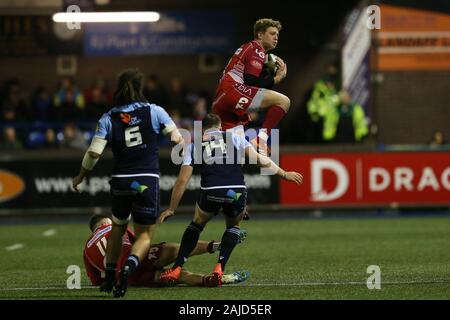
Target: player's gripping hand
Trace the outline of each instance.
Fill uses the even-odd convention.
[[[287,65],[280,57],[276,57],[276,63],[278,67],[276,74],[277,75],[281,77],[282,79],[286,77],[287,75]]]
[[[288,172],[286,171],[284,176],[283,178],[288,181],[291,181],[299,185],[303,183],[303,177],[300,173],[294,172]]]
[[[82,182],[84,178],[84,177],[79,175],[75,177],[74,177],[72,181],[72,186],[75,191],[80,192],[82,191],[80,189],[79,186]]]
[[[169,218],[173,216],[175,214],[173,210],[168,209],[161,213],[161,214],[159,218],[158,219],[158,224],[160,224],[164,222]]]
[[[276,57],[275,62],[279,70],[280,69],[284,69],[286,65],[283,59],[277,56]]]

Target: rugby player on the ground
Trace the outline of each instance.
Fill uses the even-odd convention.
[[[112,221],[108,215],[99,214],[91,217],[89,224],[92,234],[86,242],[83,253],[84,263],[87,274],[93,286],[100,285],[103,281],[103,275],[105,271],[105,260],[107,243],[111,233],[112,225]],[[179,244],[162,242],[151,246],[145,258],[133,274],[128,279],[128,286],[154,287],[161,285],[160,278],[160,274],[165,271],[165,267],[173,263],[177,256],[179,248]],[[178,280],[179,283],[195,286],[217,286],[217,279],[211,275],[198,274],[183,270]],[[124,265],[131,250],[132,243],[135,241],[135,234],[128,228],[122,239],[122,249],[118,263],[119,270]],[[213,253],[220,249],[220,243],[213,240],[208,242],[200,240],[192,252],[190,256],[208,253]],[[222,277],[222,283],[229,284],[235,284],[246,280],[249,276],[249,271],[238,271],[230,274],[224,274]],[[244,230],[240,236],[240,241],[244,241],[246,234]]]

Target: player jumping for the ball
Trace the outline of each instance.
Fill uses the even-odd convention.
[[[282,27],[279,21],[265,18],[257,21],[254,26],[254,40],[244,44],[236,51],[225,68],[214,98],[212,111],[221,117],[223,131],[240,125],[244,125],[250,121],[248,113],[259,108],[268,109],[260,131],[257,137],[250,142],[259,147],[259,151],[263,153],[267,152],[267,141],[272,129],[276,126],[289,110],[290,102],[288,97],[278,92],[269,89],[280,82],[287,76],[287,66],[281,58],[276,57],[277,69],[275,73],[263,72],[267,52],[275,48],[278,42],[279,33]]]

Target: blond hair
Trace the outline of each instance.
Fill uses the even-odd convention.
[[[255,39],[258,38],[258,33],[263,32],[263,33],[270,27],[274,27],[278,29],[279,32],[282,28],[282,26],[280,22],[276,20],[270,19],[272,18],[263,18],[256,21],[253,28],[254,34]]]

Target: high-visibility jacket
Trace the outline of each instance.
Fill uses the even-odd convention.
[[[363,137],[368,134],[368,127],[364,111],[362,106],[356,103],[350,103],[348,110],[352,117],[352,122],[354,131],[354,135],[355,141],[361,141]],[[336,135],[339,122],[341,116],[342,110],[339,105],[333,108],[326,108],[327,111],[324,116],[323,137],[324,140],[329,141],[334,139]]]
[[[339,98],[336,91],[332,88],[330,88],[324,80],[320,80],[315,83],[313,91],[307,105],[308,114],[309,114],[313,122],[316,122],[323,118],[326,113],[328,108],[334,108],[339,102]]]

